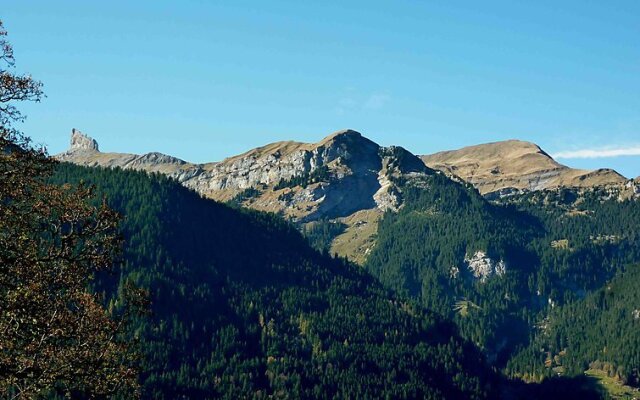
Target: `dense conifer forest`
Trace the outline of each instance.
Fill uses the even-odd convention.
[[[597,389],[585,389],[582,374],[588,368],[600,369],[624,382],[637,385],[638,349],[639,337],[636,327],[640,314],[636,290],[639,268],[627,266],[639,258],[636,228],[640,222],[637,202],[605,199],[605,193],[560,191],[521,195],[499,204],[487,202],[471,187],[434,173],[419,184],[407,184],[403,193],[406,206],[398,213],[387,213],[379,226],[379,240],[365,267],[387,286],[387,290],[363,269],[327,255],[325,239],[341,228],[326,220],[307,228],[306,237],[278,216],[225,205],[205,199],[165,177],[140,172],[79,167],[61,163],[52,182],[93,185],[123,217],[121,227],[125,242],[123,262],[118,274],[101,274],[92,289],[104,295],[108,309],[118,309],[120,290],[129,282],[150,291],[151,317],[139,316],[128,330],[138,340],[142,356],[142,389],[145,398],[250,397],[350,398],[354,397],[435,398],[537,397],[562,394],[566,398],[601,398]],[[505,263],[504,274],[494,270],[484,278],[474,276],[465,263],[476,250]]]
[[[640,363],[640,335],[638,331],[640,324],[640,265],[631,265],[623,272],[599,289],[591,293],[585,298],[554,309],[538,328],[540,333],[530,345],[514,356],[507,367],[510,372],[533,378],[537,375],[549,375],[549,370],[566,375],[579,375],[589,368],[603,371],[622,382],[634,386],[638,386],[638,367]]]
[[[621,200],[605,190],[564,190],[533,192],[511,197],[498,204],[487,202],[469,185],[459,184],[437,174],[418,185],[408,185],[404,192],[406,206],[397,213],[387,213],[379,225],[377,244],[365,266],[387,286],[418,300],[424,306],[454,320],[462,334],[480,347],[494,366],[506,369],[507,375],[536,380],[557,375],[579,376],[593,363],[629,382],[637,382],[638,367],[637,348],[640,335],[631,328],[636,321],[631,313],[640,306],[630,294],[623,295],[623,284],[633,293],[632,272],[619,276],[631,264],[640,260],[640,203],[636,200]],[[475,276],[469,261],[478,250],[491,261],[487,276]],[[560,353],[561,363],[544,362]],[[547,351],[543,352],[533,343],[546,342]],[[605,283],[615,277],[614,284],[604,287]],[[566,368],[560,370],[552,368],[561,364]]]
[[[142,355],[142,388],[144,397],[157,399],[196,398],[385,398],[486,398],[492,395],[494,376],[476,347],[459,337],[453,324],[388,291],[362,269],[315,251],[292,225],[273,215],[236,209],[205,199],[165,177],[130,171],[85,168],[61,164],[52,180],[58,183],[83,183],[95,186],[98,196],[105,196],[109,205],[123,215],[121,227],[124,238],[124,262],[118,274],[99,276],[93,289],[104,294],[110,308],[118,307],[120,289],[129,281],[150,291],[151,317],[140,317],[130,328],[130,334],[139,339]]]

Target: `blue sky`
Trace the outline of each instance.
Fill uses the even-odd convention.
[[[613,167],[628,177],[640,175],[640,2],[635,0],[597,1],[400,1],[187,1],[54,1],[3,0],[1,15],[15,49],[17,69],[44,81],[47,98],[41,103],[23,107],[29,118],[22,128],[54,154],[67,148],[71,127],[80,129],[97,139],[103,151],[135,152],[162,151],[193,162],[215,161],[269,142],[287,139],[314,142],[339,128],[354,128],[382,145],[397,144],[419,154],[512,138],[535,142],[551,154],[565,153],[562,163],[583,168]]]

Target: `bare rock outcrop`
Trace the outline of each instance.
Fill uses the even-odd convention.
[[[467,265],[467,267],[474,277],[483,283],[493,276],[503,276],[506,272],[506,263],[502,260],[494,260],[487,256],[485,252],[481,251],[477,251],[472,255],[465,255],[464,261]]]
[[[73,151],[82,150],[95,151],[99,151],[98,143],[92,138],[84,134],[80,131],[73,128],[71,135],[71,143],[70,150]]]

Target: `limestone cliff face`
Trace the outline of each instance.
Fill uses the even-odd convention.
[[[421,156],[425,164],[430,167],[458,177],[474,185],[484,195],[505,195],[522,190],[537,190],[564,187],[591,187],[596,186],[619,185],[626,182],[626,178],[611,169],[602,169],[593,171],[573,169],[557,162],[539,147],[533,143],[516,140],[502,141],[467,147],[457,150],[443,152]]]
[[[472,255],[465,255],[464,261],[467,267],[474,277],[484,283],[491,277],[494,275],[499,276],[503,276],[506,272],[506,263],[502,260],[494,260],[487,256],[484,251],[479,250]]]
[[[326,218],[346,217],[360,210],[375,209],[383,210],[401,207],[401,190],[394,182],[394,177],[404,176],[409,177],[433,172],[414,155],[399,147],[383,148],[354,130],[339,131],[314,144],[294,142],[283,142],[273,143],[221,161],[203,164],[194,164],[160,153],[150,153],[143,155],[100,152],[96,141],[74,130],[72,134],[72,146],[68,151],[57,156],[61,160],[91,166],[119,167],[163,173],[176,179],[186,186],[208,197],[219,200],[229,200],[252,189],[250,197],[242,196],[243,203],[250,207],[267,211],[280,212],[302,222]]]

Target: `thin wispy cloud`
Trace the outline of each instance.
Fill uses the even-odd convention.
[[[640,156],[640,145],[630,145],[630,146],[610,148],[584,149],[578,150],[562,151],[552,155],[553,158],[564,159],[584,159],[603,158],[623,156]]]

